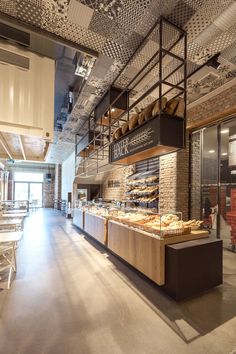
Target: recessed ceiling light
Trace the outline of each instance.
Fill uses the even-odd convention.
[[[227,134],[229,132],[229,128],[225,128],[227,129],[221,129],[221,134]]]
[[[228,155],[227,152],[225,152],[220,155],[224,156],[227,156]]]
[[[209,154],[210,152],[211,154],[216,152],[214,151],[216,150],[209,150]]]

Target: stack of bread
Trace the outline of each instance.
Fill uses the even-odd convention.
[[[113,139],[114,141],[118,139],[129,131],[131,131],[138,126],[158,115],[158,114],[162,112],[171,116],[179,117],[184,119],[185,105],[183,98],[175,98],[168,101],[166,97],[153,102],[143,109],[139,114],[137,113],[131,116],[128,122],[126,122],[120,127],[115,130],[113,134]]]

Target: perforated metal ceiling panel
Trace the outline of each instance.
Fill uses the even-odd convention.
[[[58,139],[64,139],[68,141],[74,141],[74,136],[70,133],[81,126],[80,120],[83,121],[118,74],[158,18],[162,15],[181,27],[185,28],[188,33],[188,74],[198,67],[199,62],[203,62],[216,53],[221,52],[221,59],[222,67],[219,73],[220,78],[211,83],[212,90],[227,81],[234,77],[234,73],[236,61],[236,18],[234,24],[229,7],[234,5],[234,0],[104,0],[0,0],[0,11],[8,14],[36,27],[41,28],[79,44],[99,52],[100,56],[75,105],[72,113],[63,133]],[[148,42],[133,59],[128,69],[121,76],[118,83],[120,87],[125,87],[129,79],[137,73],[147,62],[158,47],[159,35],[156,31]],[[189,98],[190,102],[206,93],[205,81],[199,82],[195,85],[191,82],[189,86]],[[176,34],[167,26],[164,32],[164,45],[168,47]],[[146,86],[156,79],[157,67],[150,74],[150,79]],[[180,55],[183,51],[181,44],[172,51]],[[142,90],[142,84],[139,92],[135,89],[132,95],[138,96]],[[166,62],[166,73],[170,63]],[[178,80],[177,73],[173,80]],[[227,18],[231,21],[229,26]]]

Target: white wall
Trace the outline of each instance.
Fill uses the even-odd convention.
[[[68,192],[72,192],[73,194],[73,183],[75,176],[75,152],[74,152],[63,162],[62,167],[62,179],[61,184],[62,188],[61,197],[62,200],[67,200],[67,194]]]

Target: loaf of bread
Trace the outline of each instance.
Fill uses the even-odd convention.
[[[154,107],[156,103],[156,101],[153,102],[147,106],[144,110],[145,119],[146,121],[152,118],[152,112]]]
[[[185,103],[183,98],[178,98],[178,105],[175,112],[175,116],[182,118],[184,118],[185,107]]]
[[[138,122],[139,115],[137,114],[133,114],[135,115],[132,115],[130,119],[128,124],[129,126],[129,130],[131,130],[135,128],[137,126]]]
[[[140,126],[143,122],[144,124],[145,118],[145,114],[144,109],[139,115],[138,119],[138,123]]]
[[[123,124],[121,128],[122,132],[122,136],[123,135],[129,130],[129,126],[127,121],[126,123]]]
[[[172,99],[168,101],[165,108],[164,112],[170,115],[173,115],[178,105],[179,101],[178,99]]]
[[[152,115],[153,117],[160,113],[161,110],[163,112],[166,106],[167,100],[167,98],[166,97],[162,97],[162,99],[155,102],[155,103],[154,107],[152,111]]]
[[[120,127],[116,129],[113,134],[113,140],[115,140],[119,139],[122,135],[122,131]]]

